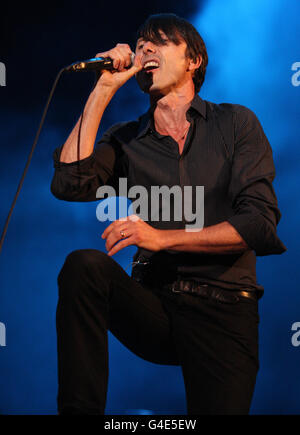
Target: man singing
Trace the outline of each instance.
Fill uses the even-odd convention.
[[[179,186],[183,191],[185,186],[204,186],[204,226],[196,231],[187,230],[187,219],[176,220],[172,212],[169,220],[161,219],[165,202],[160,203],[157,219],[152,218],[150,203],[148,220],[133,216],[111,222],[102,234],[107,252],[89,249],[77,250],[68,255],[58,277],[59,297],[57,312],[58,362],[59,376],[58,407],[59,414],[104,414],[108,379],[108,330],[129,349],[143,359],[158,364],[177,365],[181,367],[185,386],[188,414],[245,414],[249,411],[259,365],[258,352],[258,299],[263,295],[263,287],[256,281],[256,255],[282,254],[286,249],[275,232],[281,216],[272,184],[275,174],[271,148],[260,124],[253,112],[243,106],[235,104],[215,104],[202,99],[197,95],[204,80],[208,59],[205,44],[196,29],[187,21],[172,14],[151,15],[138,31],[134,64],[130,67],[132,52],[128,44],[121,44],[97,56],[111,57],[115,70],[102,72],[88,99],[83,112],[63,147],[54,151],[55,172],[51,188],[57,198],[69,201],[93,201],[100,186],[109,185],[117,189],[120,178],[126,179],[128,186],[144,186],[150,198],[151,186]],[[106,131],[95,149],[94,144],[102,116],[114,94],[134,75],[142,91],[149,94],[150,109],[135,121],[116,124]],[[131,278],[111,256],[129,245],[137,246]],[[194,211],[197,197],[193,188],[191,200]]]

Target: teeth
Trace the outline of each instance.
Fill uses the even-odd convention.
[[[146,65],[145,63],[144,68],[147,68],[152,66],[155,67],[159,67],[159,64],[158,63],[154,61],[149,61],[151,62],[146,62]]]

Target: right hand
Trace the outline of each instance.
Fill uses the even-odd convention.
[[[97,85],[110,88],[115,91],[118,89],[134,75],[142,69],[141,60],[141,56],[136,56],[133,64],[131,68],[125,69],[127,67],[131,64],[131,60],[132,52],[130,46],[127,44],[121,44],[119,43],[112,49],[108,51],[100,53],[97,53],[95,57],[110,57],[113,61],[114,71],[103,70],[98,81]]]

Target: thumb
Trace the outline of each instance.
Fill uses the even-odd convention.
[[[139,55],[137,56],[135,56],[133,64],[130,68],[125,71],[123,71],[120,73],[118,74],[122,75],[123,78],[127,80],[137,73],[142,70],[143,67],[141,61],[141,56]]]

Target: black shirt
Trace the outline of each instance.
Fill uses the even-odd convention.
[[[129,188],[136,185],[144,186],[150,195],[151,186],[204,186],[204,228],[227,220],[236,229],[251,249],[242,253],[226,254],[212,254],[165,251],[155,253],[139,248],[134,258],[158,258],[162,271],[165,264],[171,264],[180,278],[192,278],[201,282],[229,289],[256,290],[263,292],[263,287],[256,282],[256,255],[281,254],[287,250],[276,234],[276,228],[281,216],[272,184],[275,174],[271,147],[255,114],[244,106],[233,104],[216,104],[205,101],[196,94],[187,113],[187,118],[191,125],[183,150],[180,156],[177,142],[169,136],[163,136],[155,131],[152,109],[134,121],[116,124],[106,131],[96,147],[92,155],[77,162],[67,163],[59,162],[61,147],[54,151],[55,172],[50,190],[57,198],[69,201],[97,201],[96,194],[98,187],[104,184],[114,186],[118,195],[118,179],[126,176]],[[184,219],[180,222],[174,220],[172,214],[170,221],[147,221],[154,227],[162,229],[185,229]],[[195,200],[195,189],[193,189],[193,205]]]

